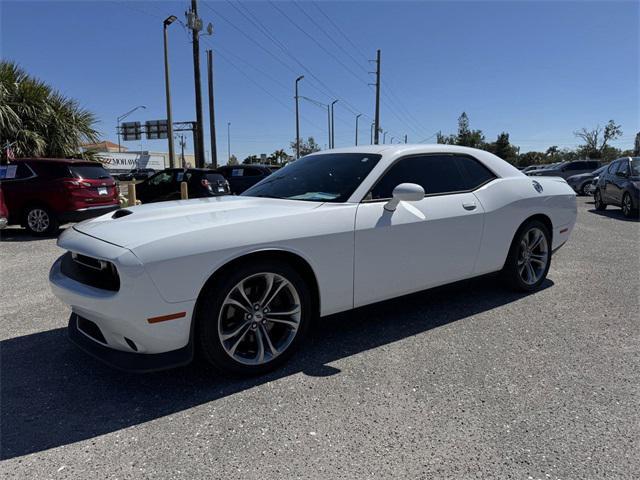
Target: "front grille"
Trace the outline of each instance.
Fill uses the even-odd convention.
[[[120,287],[120,280],[116,267],[110,262],[96,259],[82,255],[75,254],[75,259],[72,252],[68,252],[62,257],[61,270],[62,274],[80,283],[85,284],[100,289],[112,291],[118,291]]]

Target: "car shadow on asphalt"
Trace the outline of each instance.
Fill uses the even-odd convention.
[[[640,216],[636,218],[628,218],[624,216],[621,209],[616,208],[599,211],[594,209],[588,210],[589,212],[597,215],[615,219],[617,220],[629,222],[640,222]]]
[[[183,368],[149,374],[129,374],[114,370],[81,352],[67,340],[66,329],[62,328],[10,339],[0,342],[0,364],[2,368],[0,395],[1,412],[0,459],[9,459],[88,439],[166,416],[292,375],[328,376],[341,373],[331,362],[413,336],[427,331],[521,299],[526,295],[505,290],[494,276],[465,281],[323,318],[315,327],[307,343],[287,364],[277,371],[260,377],[240,379],[232,379],[215,376],[198,363]],[[547,279],[542,288],[550,288],[554,283]]]

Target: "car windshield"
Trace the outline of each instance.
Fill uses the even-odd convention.
[[[104,179],[110,177],[109,173],[100,165],[71,165],[69,168],[73,177],[77,178],[88,179]]]
[[[336,153],[332,154],[319,154],[306,156],[289,164],[284,168],[273,173],[243,193],[243,196],[263,197],[326,202],[345,202],[379,161],[382,156],[368,153]]]
[[[640,176],[640,157],[635,157],[630,160],[631,171],[631,175],[634,176]]]

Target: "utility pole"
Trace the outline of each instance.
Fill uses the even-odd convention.
[[[194,72],[195,94],[196,120],[196,130],[195,134],[196,142],[194,146],[196,167],[204,167],[204,138],[201,87],[200,56],[199,40],[200,32],[202,29],[202,20],[198,17],[197,8],[197,0],[191,0],[191,10],[186,13],[188,27],[192,30],[192,39]]]
[[[362,114],[357,114],[356,117],[355,122],[356,120],[355,129],[355,144],[357,147],[358,143],[358,121],[360,116],[362,116]]]
[[[331,147],[331,120],[330,105],[328,104],[326,105],[327,109],[328,129],[328,143],[330,149]]]
[[[371,73],[376,73],[376,80],[375,84],[376,89],[375,100],[375,118],[374,122],[375,126],[373,142],[375,144],[379,144],[380,120],[380,81],[381,59],[381,50],[378,48],[375,63],[376,61],[376,71]]]
[[[228,160],[227,164],[229,162],[231,157],[230,148],[230,128],[231,122],[229,122],[227,123],[228,143]]]
[[[331,137],[330,148],[334,148],[335,146],[335,139],[334,132],[335,134],[334,115],[334,106],[338,101],[339,100],[335,100],[330,104],[331,110]]]
[[[213,71],[213,53],[211,49],[207,50],[208,84],[209,115],[210,131],[211,153],[211,158],[212,168],[216,169],[218,165],[216,137],[215,121],[214,100]]]
[[[185,165],[184,154],[184,150],[186,145],[185,137],[184,134],[180,134],[179,139],[180,137],[179,144],[181,148],[181,165],[184,169]]]
[[[407,134],[405,134],[404,137],[404,142],[405,144],[409,143],[407,141],[408,136],[407,138]]]
[[[370,144],[373,144],[374,136],[374,131],[375,123],[372,123],[371,126],[370,140]]]
[[[302,74],[301,76],[297,77],[295,81],[295,104],[296,126],[296,159],[300,158],[300,141],[299,118],[299,103],[298,86],[298,82],[304,78]]]
[[[168,56],[168,36],[167,29],[177,18],[176,16],[172,15],[167,18],[163,21],[164,56],[165,78],[166,100],[167,122],[167,132],[169,156],[169,164],[171,168],[175,168],[175,157],[173,132],[172,113],[171,103]]]

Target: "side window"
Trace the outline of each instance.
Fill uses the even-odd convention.
[[[156,185],[166,184],[170,183],[172,179],[172,174],[169,172],[162,172],[154,176],[149,179],[149,184],[158,186]]]
[[[600,167],[600,163],[596,161],[591,161],[593,162],[587,162],[588,166],[587,168],[591,169],[595,169],[594,170]]]
[[[569,164],[568,163],[566,170],[581,170],[586,168],[585,166],[586,162],[573,162]]]
[[[391,198],[393,189],[401,183],[414,183],[422,186],[427,195],[461,191],[466,190],[465,181],[454,156],[448,155],[428,155],[405,158],[398,161],[388,170],[371,191],[371,199],[382,199]]]
[[[25,163],[21,162],[16,164],[11,164],[4,166],[0,169],[0,178],[6,180],[16,180],[25,179],[34,176],[33,172]]]
[[[464,190],[473,190],[483,185],[496,178],[496,176],[486,167],[477,160],[473,158],[464,156],[455,157],[460,169],[463,174]]]
[[[607,173],[612,174],[614,174],[618,167],[618,163],[620,162],[612,162],[609,166],[607,170]]]
[[[262,171],[260,169],[254,168],[246,168],[244,174],[246,176],[258,176],[262,175]]]
[[[234,168],[231,172],[231,176],[233,177],[237,177],[245,175],[244,174],[244,169],[242,168]]]

